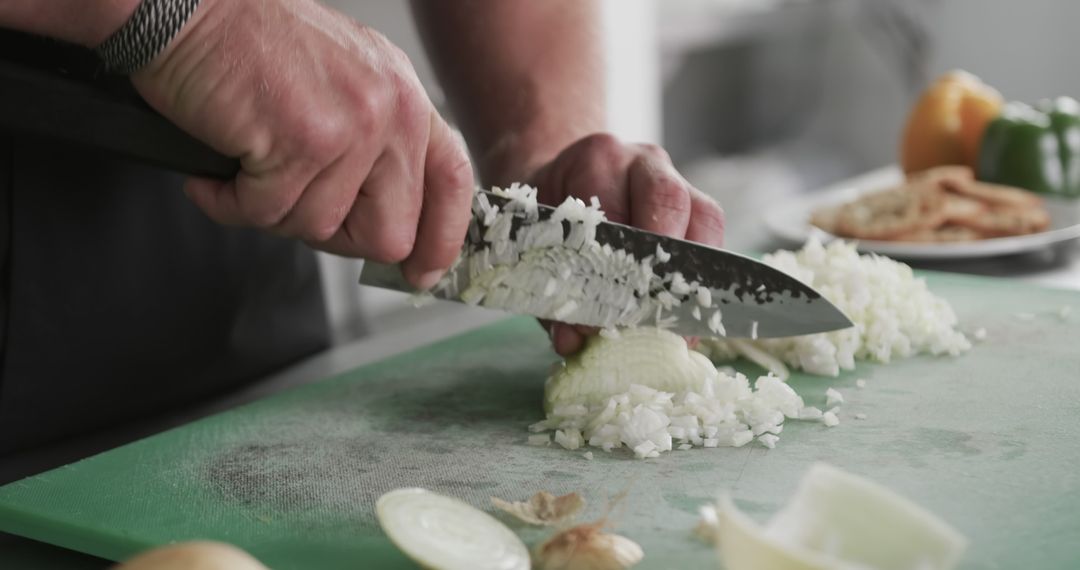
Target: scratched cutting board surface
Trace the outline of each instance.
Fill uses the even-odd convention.
[[[972,540],[962,568],[1074,568],[1080,566],[1080,318],[1080,294],[982,278],[930,274],[931,287],[954,304],[966,332],[985,326],[988,338],[960,359],[917,357],[885,366],[864,364],[836,379],[796,376],[791,382],[810,405],[822,406],[826,387],[838,387],[846,396],[839,427],[789,420],[777,448],[769,451],[756,442],[741,448],[680,450],[648,461],[596,451],[593,462],[572,451],[526,446],[526,426],[541,418],[542,381],[553,357],[538,326],[526,318],[513,319],[255,403],[0,488],[0,529],[115,560],[169,541],[211,537],[240,545],[275,569],[407,568],[411,566],[385,539],[373,517],[373,503],[380,494],[401,486],[421,486],[455,496],[490,512],[489,496],[521,500],[536,490],[583,493],[589,502],[587,517],[599,515],[608,497],[627,487],[632,491],[613,517],[619,531],[642,544],[647,556],[640,568],[714,567],[714,553],[690,537],[697,506],[723,489],[732,489],[739,505],[762,521],[790,496],[799,478],[814,461],[825,460],[883,483],[943,516]],[[516,527],[527,544],[543,539],[544,531]],[[1076,312],[1063,320],[1057,312],[1067,305]],[[856,378],[867,378],[867,388],[855,389]]]

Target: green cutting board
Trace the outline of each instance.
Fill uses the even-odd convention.
[[[586,516],[599,516],[609,497],[626,488],[631,492],[612,518],[617,530],[642,544],[646,557],[640,568],[714,567],[714,553],[691,537],[698,506],[726,488],[752,516],[762,521],[789,497],[802,473],[815,461],[824,460],[883,483],[934,511],[971,538],[963,568],[1078,568],[1080,558],[1080,314],[1063,320],[1056,313],[1069,304],[1080,312],[1080,293],[1037,288],[1008,281],[931,273],[930,287],[953,303],[967,332],[985,326],[989,336],[959,359],[923,357],[882,365],[860,364],[857,371],[834,379],[797,376],[790,381],[811,405],[823,405],[825,388],[838,387],[846,396],[839,427],[789,420],[775,450],[755,442],[742,448],[681,450],[642,462],[625,453],[596,453],[591,462],[580,451],[526,446],[526,426],[541,418],[542,381],[554,358],[539,327],[528,319],[516,318],[294,390],[0,488],[0,530],[115,560],[167,542],[206,538],[238,544],[275,569],[410,568],[409,563],[386,540],[373,517],[373,502],[384,492],[402,486],[421,486],[454,496],[490,511],[489,496],[522,500],[537,490],[584,493],[590,505]],[[517,527],[530,545],[545,537],[543,530]],[[866,389],[855,389],[856,377],[868,380]]]

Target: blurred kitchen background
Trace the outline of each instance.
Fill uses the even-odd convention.
[[[778,246],[761,226],[760,214],[786,196],[807,192],[895,162],[900,131],[911,104],[926,83],[947,69],[965,68],[1000,90],[1007,100],[1033,101],[1043,97],[1080,94],[1080,74],[1072,72],[1080,39],[1074,29],[1080,18],[1080,0],[604,0],[610,130],[627,140],[663,143],[690,182],[720,200],[728,215],[728,247],[737,251],[764,251]],[[356,286],[360,263],[323,255],[324,281],[337,342],[374,334],[409,334],[441,321],[460,318],[465,307],[441,302],[416,310],[403,295]],[[425,57],[405,0],[328,0],[333,5],[382,32],[409,54],[437,105],[443,99]]]

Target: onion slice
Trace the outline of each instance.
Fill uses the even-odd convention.
[[[508,528],[493,517],[459,500],[419,488],[403,488],[381,495],[376,504],[377,518],[390,540],[408,556],[424,567],[439,570],[527,570],[530,566],[529,553],[522,541]]]
[[[883,486],[826,464],[817,463],[804,476],[794,498],[762,528],[736,508],[729,496],[721,498],[714,511],[706,507],[703,512],[714,512],[715,535],[725,567],[729,570],[741,570],[767,568],[779,570],[873,569],[880,570],[945,570],[954,568],[967,545],[966,539],[956,530],[931,513]]]

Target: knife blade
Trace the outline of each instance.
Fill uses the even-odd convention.
[[[658,276],[680,271],[685,280],[709,289],[712,305],[705,309],[691,299],[665,312],[668,328],[680,335],[710,337],[719,336],[709,325],[707,315],[717,308],[722,312],[723,336],[740,338],[772,338],[810,334],[850,327],[852,323],[842,312],[815,290],[793,277],[755,259],[729,251],[653,233],[614,222],[602,221],[596,228],[595,240],[600,244],[623,250],[640,260],[657,254],[658,246],[671,256],[652,265]],[[417,292],[405,279],[398,265],[365,262],[360,279],[360,284],[407,292]],[[459,263],[447,276],[458,285],[451,289],[436,289],[431,292],[436,298],[465,303],[460,293],[468,289],[470,278],[466,263]],[[463,251],[463,256],[471,255],[484,247],[478,227],[484,222],[475,214]],[[538,204],[539,219],[533,222],[515,216],[512,231],[516,233],[530,223],[539,223],[549,219],[556,208]],[[574,324],[602,327],[607,324],[580,311],[557,319]],[[543,318],[554,318],[549,309],[542,312],[524,310],[520,307],[494,307]],[[505,206],[507,199],[488,191],[480,191],[492,205]],[[694,307],[698,308],[699,315],[695,318]],[[641,324],[656,324],[647,320]]]

